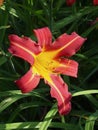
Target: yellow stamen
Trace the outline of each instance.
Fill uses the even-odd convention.
[[[51,72],[52,74],[53,70],[57,67],[59,66],[60,63],[57,60],[54,60],[54,57],[55,57],[55,52],[54,51],[51,51],[51,52],[47,51],[46,52],[41,52],[40,54],[36,55],[35,62],[34,62],[34,65],[33,65],[35,68],[38,66],[39,66],[40,68],[44,68],[42,70],[44,69],[44,72],[46,70],[48,74],[48,72],[50,73]],[[36,66],[36,67],[35,66]]]

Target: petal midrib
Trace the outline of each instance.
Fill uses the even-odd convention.
[[[13,44],[18,47],[25,51],[31,55],[33,55],[31,56],[35,58],[35,54],[33,52],[26,48],[14,42],[11,44]]]
[[[65,106],[66,104],[65,104],[65,100],[64,97],[62,96],[62,94],[59,89],[56,87],[56,85],[53,83],[53,81],[50,76],[52,74],[52,72],[48,70],[46,70],[44,67],[41,66],[40,64],[33,65],[33,72],[41,76],[41,77],[44,78],[48,83],[51,84],[51,87],[54,87],[54,88],[57,92],[58,93],[61,99],[64,107],[64,110],[66,110],[66,106]],[[41,69],[41,71],[42,73],[39,72],[40,71],[39,69]],[[38,71],[39,70],[39,71]]]
[[[76,37],[72,40],[59,49],[56,51],[59,52],[66,48],[70,45],[76,40],[80,37],[78,36]]]

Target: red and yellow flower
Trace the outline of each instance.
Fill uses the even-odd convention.
[[[50,28],[45,27],[40,29],[34,30],[34,32],[38,40],[38,42],[37,43],[29,38],[27,37],[18,37],[17,35],[13,35],[13,34],[9,36],[10,43],[9,52],[16,56],[17,56],[24,59],[25,60],[30,63],[30,70],[22,77],[16,81],[15,81],[19,88],[24,93],[30,92],[31,91],[35,88],[36,88],[39,83],[40,79],[44,79],[45,81],[51,88],[50,92],[52,97],[56,98],[58,102],[58,105],[59,113],[63,115],[69,113],[71,109],[71,102],[70,104],[71,97],[71,93],[68,92],[68,87],[67,85],[60,76],[60,74],[62,74],[70,76],[77,77],[78,65],[78,64],[76,61],[68,59],[68,57],[70,57],[76,53],[80,48],[84,42],[86,40],[77,34],[75,32],[70,35],[69,35],[65,33],[63,34],[59,37],[52,43],[52,35],[49,29]]]

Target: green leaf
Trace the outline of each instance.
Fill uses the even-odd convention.
[[[34,102],[24,103],[20,104],[15,110],[15,111],[12,112],[10,117],[8,121],[8,122],[12,122],[21,111],[26,109],[35,107],[48,106],[46,107],[51,106],[51,103],[47,102],[36,101],[32,101]]]
[[[20,99],[24,97],[26,97],[26,95],[22,96],[24,95],[17,95],[15,96],[9,97],[3,100],[0,104],[0,113],[3,111],[9,106],[13,103]]]
[[[11,28],[10,27],[10,25],[6,25],[8,26],[0,26],[0,30],[3,29]]]
[[[89,116],[90,117],[86,120],[85,129],[86,130],[94,130],[94,126],[95,122],[98,117],[98,109],[96,112]]]
[[[9,11],[9,13],[16,17],[18,17],[16,10],[14,8],[10,8]],[[4,5],[0,8],[5,11],[6,9],[5,5]]]
[[[54,104],[51,109],[47,114],[45,117],[43,122],[40,128],[38,129],[41,130],[47,130],[47,129],[49,126],[53,118],[57,112],[58,111],[57,108],[57,104]]]
[[[69,16],[60,20],[55,23],[54,23],[53,27],[55,28],[53,29],[57,29],[55,30],[62,28],[67,25],[76,20],[77,22],[77,19],[79,23],[81,18],[82,20],[82,17],[86,15],[96,11],[97,9],[98,11],[98,7],[91,7],[93,8],[89,7],[84,7],[86,8],[81,9],[76,13],[73,15],[67,15]],[[86,33],[85,36],[87,33],[86,31]]]
[[[40,129],[41,125],[42,127],[43,122],[18,122],[16,123],[10,123],[4,124],[0,124],[0,130],[16,130],[20,129],[25,130],[36,129]],[[70,130],[74,129],[75,130],[79,130],[79,126],[74,124],[68,123],[70,124],[66,123],[52,122],[51,122],[49,126],[49,128],[54,128],[61,129],[62,127],[62,129],[66,128],[66,130]]]
[[[73,93],[72,96],[74,97],[75,96],[86,95],[90,94],[94,94],[98,93],[98,90],[84,90],[86,91],[81,91]]]
[[[0,58],[0,66],[4,64],[7,60],[8,59],[4,56],[3,56],[1,57]]]

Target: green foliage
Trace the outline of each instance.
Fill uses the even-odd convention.
[[[94,6],[91,0],[84,1],[82,0],[77,1],[73,6],[67,6],[65,0],[19,0],[5,0],[4,4],[0,8],[0,130],[22,130],[24,129],[29,130],[33,130],[37,129],[42,130],[73,130],[98,130],[98,78],[97,80],[98,74],[98,21],[94,24],[91,22],[95,21],[98,16],[98,6]],[[53,34],[53,40],[61,34],[65,32],[70,34],[71,32],[75,31],[82,36],[88,38],[84,44],[81,49],[77,54],[73,56],[73,60],[74,59],[79,62],[79,69],[78,78],[76,79],[69,77],[63,76],[64,80],[68,83],[70,92],[71,92],[73,97],[72,100],[72,110],[69,115],[65,116],[60,116],[57,110],[57,106],[55,100],[50,97],[49,92],[49,87],[41,81],[37,89],[27,94],[23,94],[19,91],[14,83],[14,81],[24,74],[28,69],[28,64],[24,61],[18,58],[11,56],[8,51],[9,44],[8,35],[13,33],[21,36],[23,35],[28,36],[34,39],[35,38],[32,32],[33,29],[38,28],[45,27],[43,26],[48,26],[51,30]]]

